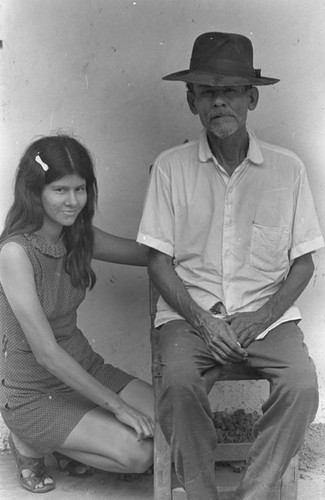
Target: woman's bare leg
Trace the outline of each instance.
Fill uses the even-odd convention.
[[[29,445],[22,441],[17,435],[12,432],[11,431],[12,438],[15,446],[19,453],[26,457],[42,458],[43,454],[38,452],[33,448]]]
[[[131,406],[136,409],[140,411],[154,420],[154,398],[153,387],[149,384],[139,379],[133,379],[118,395]]]
[[[134,430],[118,421],[112,413],[98,407],[86,414],[74,428],[59,451],[76,460],[99,469],[115,472],[144,472],[152,463],[153,444],[151,439],[138,441]],[[120,397],[126,401],[129,405],[153,418],[153,391],[150,385],[138,379],[134,379],[119,393]]]

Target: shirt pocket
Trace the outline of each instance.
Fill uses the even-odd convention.
[[[250,264],[256,268],[265,271],[278,271],[286,269],[289,264],[289,259],[288,255],[289,249],[289,238],[290,234],[287,226],[269,227],[253,223],[252,230],[251,248],[250,257]]]

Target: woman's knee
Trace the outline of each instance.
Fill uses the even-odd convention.
[[[125,461],[124,465],[127,471],[131,473],[143,473],[149,469],[153,462],[153,440],[149,439],[147,440],[138,442],[136,446],[130,448],[128,455],[125,457]]]

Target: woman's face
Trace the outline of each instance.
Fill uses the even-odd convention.
[[[86,181],[76,174],[71,174],[45,185],[41,197],[44,213],[44,225],[56,226],[60,227],[73,225],[77,217],[84,207],[87,201]]]

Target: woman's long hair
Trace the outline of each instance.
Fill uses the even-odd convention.
[[[97,203],[98,189],[92,159],[87,149],[75,139],[66,135],[56,135],[41,138],[32,143],[27,149],[20,160],[16,175],[14,191],[14,202],[7,215],[3,232],[0,237],[0,241],[12,235],[24,233],[32,233],[40,229],[43,224],[44,213],[41,200],[41,196],[45,185],[53,182],[67,175],[76,174],[86,181],[87,202],[72,226],[64,226],[63,231],[63,240],[67,249],[65,264],[66,271],[70,274],[72,283],[74,287],[92,288],[97,280],[90,264],[93,251],[94,239],[92,227],[92,223]],[[36,160],[37,155],[49,167],[46,171]]]

